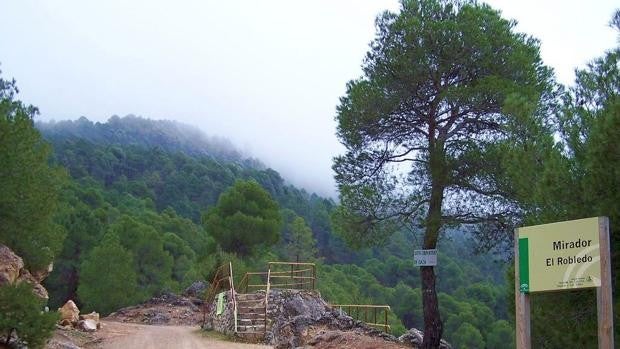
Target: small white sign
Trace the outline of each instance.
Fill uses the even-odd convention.
[[[414,250],[414,266],[420,267],[423,266],[437,266],[437,249],[429,249],[427,250]]]

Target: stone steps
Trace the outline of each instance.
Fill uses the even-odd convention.
[[[258,294],[236,294],[237,306],[237,335],[247,340],[256,341],[261,340],[264,336],[266,330],[265,317],[265,299],[264,295]]]

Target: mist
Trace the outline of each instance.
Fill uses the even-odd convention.
[[[384,10],[396,11],[399,6],[397,0],[293,1],[123,1],[89,2],[73,0],[48,2],[26,0],[2,3],[3,20],[0,24],[0,63],[4,78],[15,78],[21,91],[20,99],[40,107],[42,121],[74,119],[84,116],[93,121],[105,122],[110,116],[133,114],[147,118],[176,120],[199,128],[208,135],[228,139],[246,155],[257,158],[280,173],[288,182],[325,196],[337,197],[331,166],[333,157],[344,151],[336,137],[335,110],[349,80],[362,76],[360,66],[374,34],[374,18]],[[549,19],[548,5],[525,0],[516,7],[508,1],[495,0],[490,3],[521,22],[517,28],[541,39],[543,60],[555,68],[562,83],[571,83],[574,70],[613,45],[616,39],[613,30],[606,27],[615,5],[613,1],[602,1],[596,6],[585,6],[575,1],[562,3],[563,16]]]

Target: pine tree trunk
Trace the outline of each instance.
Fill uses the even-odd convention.
[[[434,349],[439,348],[440,341],[442,336],[443,326],[440,316],[437,294],[435,284],[436,276],[435,278],[434,267],[421,267],[422,288],[424,321],[424,337],[421,349]]]
[[[436,249],[438,238],[442,223],[442,206],[444,195],[444,186],[446,174],[445,157],[442,144],[435,144],[431,149],[429,162],[430,166],[431,182],[431,190],[424,237],[424,249]],[[434,349],[439,348],[443,330],[443,326],[439,311],[439,307],[436,289],[436,277],[432,266],[421,267],[422,290],[424,321],[424,337],[422,345],[422,349]]]

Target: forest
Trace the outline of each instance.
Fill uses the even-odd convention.
[[[56,219],[67,233],[64,246],[55,261],[55,268],[46,285],[51,294],[50,304],[55,307],[70,299],[77,300],[82,307],[108,313],[121,307],[143,301],[165,290],[178,292],[195,280],[209,280],[210,273],[221,263],[231,259],[237,275],[264,268],[269,260],[301,260],[319,262],[318,288],[325,299],[335,304],[390,304],[393,310],[390,321],[395,334],[403,333],[406,328],[421,327],[419,273],[411,259],[415,235],[403,231],[382,246],[352,251],[332,230],[330,217],[337,203],[288,184],[276,171],[235,159],[217,157],[210,154],[197,155],[199,149],[171,150],[148,146],[170,123],[128,116],[112,119],[104,124],[95,124],[83,118],[73,122],[37,125],[43,135],[53,146],[53,162],[68,170],[71,180],[61,199],[62,207]],[[438,255],[442,268],[438,279],[449,334],[452,341],[473,336],[480,341],[495,343],[512,331],[508,321],[505,268],[500,257],[488,254],[475,256],[469,238],[454,230],[444,237],[446,248]],[[251,237],[242,236],[232,245],[216,239],[206,213],[228,189],[244,181],[253,181],[275,201],[282,223],[275,239],[258,244],[250,251],[241,251],[242,242],[251,242]],[[113,259],[117,275],[97,269],[97,261]],[[115,134],[132,134],[130,145],[121,138],[100,137],[96,131],[104,129]],[[128,286],[135,287],[130,293],[135,298],[127,297]],[[123,287],[114,292],[120,282]],[[293,238],[305,234],[307,238]]]
[[[487,6],[465,6],[456,11],[446,2],[427,2],[437,8],[427,13],[414,1],[398,15],[387,12],[377,19],[379,33],[364,63],[364,77],[350,81],[337,109],[338,137],[348,150],[333,160],[339,191],[338,201],[296,187],[258,159],[247,157],[228,140],[207,136],[189,125],[131,115],[110,117],[107,122],[93,122],[84,116],[74,121],[36,122],[37,108],[19,101],[16,81],[0,77],[0,242],[14,249],[31,269],[41,269],[53,262],[53,271],[44,283],[50,295],[48,306],[53,310],[72,298],[84,312],[97,311],[104,315],[165,292],[181,292],[196,280],[210,281],[217,266],[230,260],[237,276],[266,267],[268,261],[310,261],[318,264],[318,288],[324,299],[335,304],[390,304],[392,311],[389,318],[393,334],[399,335],[411,327],[425,329],[424,302],[436,299],[441,320],[439,333],[456,348],[514,348],[514,272],[511,249],[514,227],[596,216],[610,217],[614,290],[620,264],[616,224],[620,217],[620,47],[613,48],[577,72],[573,87],[554,82],[552,70],[541,63],[536,40],[512,32],[512,25]],[[582,290],[562,293],[533,295],[532,324],[533,348],[597,348],[595,290]],[[457,47],[432,41],[423,49],[406,46],[408,24],[421,36],[440,30],[448,40],[472,40],[464,43],[481,49],[474,56],[481,60],[432,63],[438,56],[453,57]],[[416,99],[443,84],[453,84],[435,94],[446,101],[414,116],[443,110],[438,118],[437,139],[429,136],[431,128],[398,108],[428,106]],[[449,76],[437,83],[403,67],[401,57],[429,59],[428,69]],[[37,308],[21,288],[1,288],[0,310],[14,305]],[[412,250],[432,246],[439,250],[437,269],[421,269],[413,265]],[[504,40],[498,53],[470,23],[483,19]],[[403,187],[386,163],[413,163]],[[11,319],[0,316],[0,332],[11,328]],[[430,17],[429,22],[410,21],[412,14]],[[42,330],[51,321],[43,316],[35,321]],[[393,77],[393,68],[405,69],[401,76],[407,83]],[[617,11],[611,25],[620,30],[620,15]],[[455,27],[465,34],[449,37]],[[480,116],[458,120],[470,112]],[[615,298],[616,324],[620,302]],[[493,61],[500,55],[506,66]],[[462,67],[457,73],[441,70]],[[420,133],[432,142],[420,142]],[[418,88],[412,96],[408,85]]]

